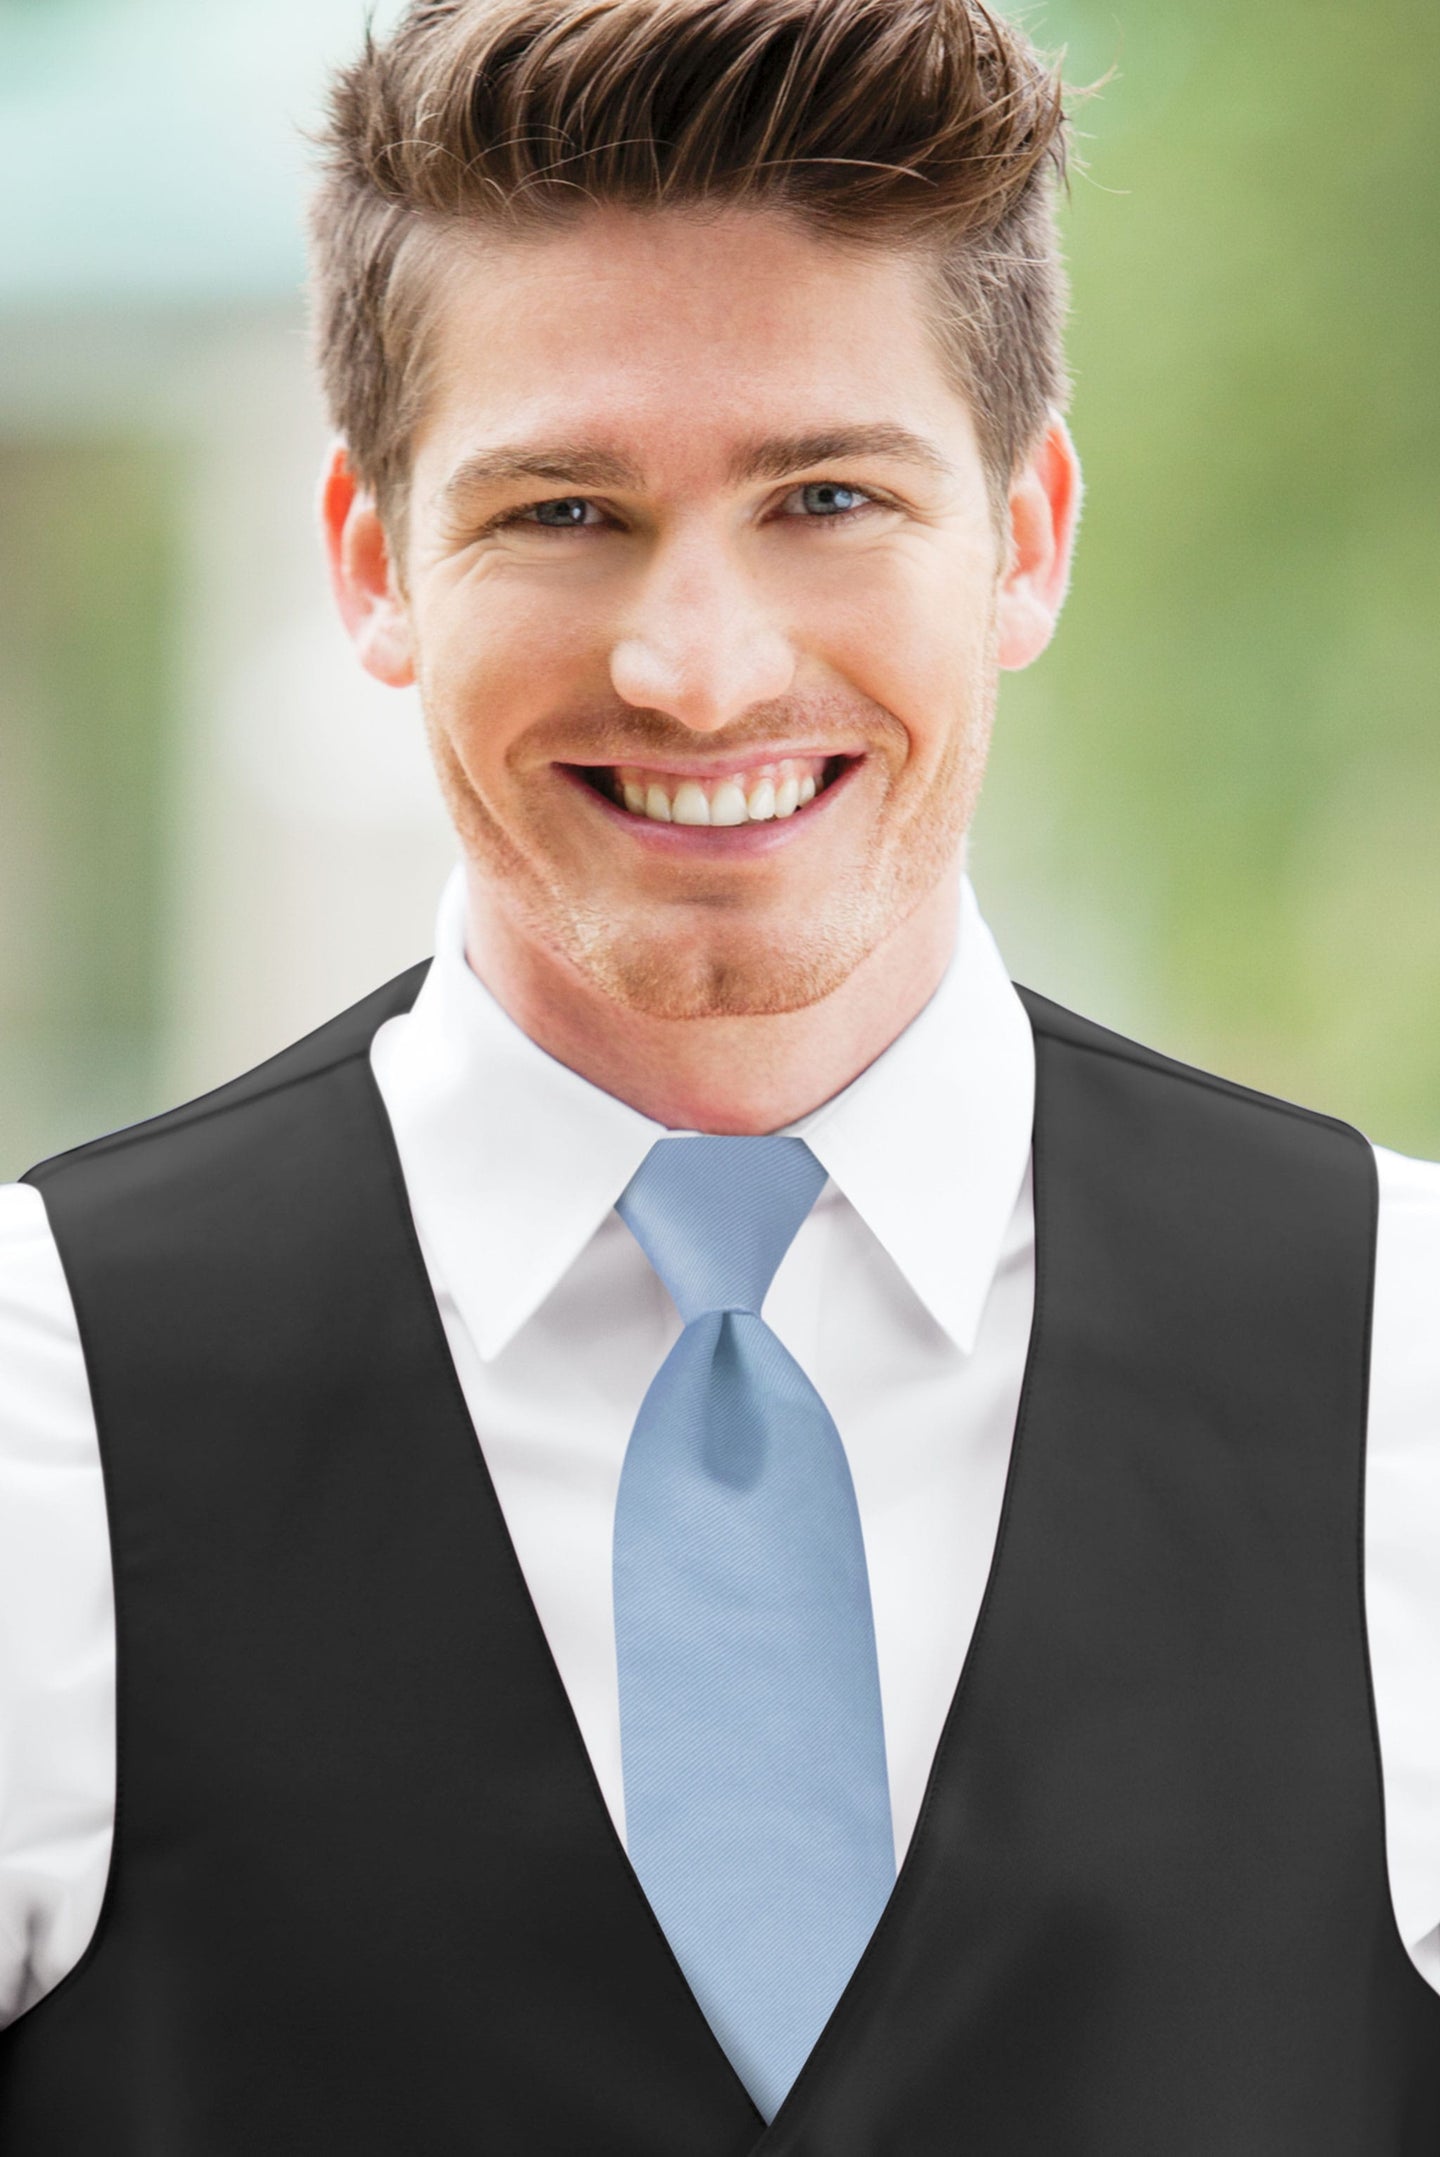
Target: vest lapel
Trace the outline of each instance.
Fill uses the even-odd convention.
[[[367,1058],[361,1080],[382,1130],[400,1216],[386,1232],[395,1254],[397,1288],[403,1243],[406,1289],[425,1310],[425,1338],[411,1379],[417,1398],[429,1395],[430,1407],[416,1422],[428,1445],[469,1450],[475,1467],[468,1510],[476,1576],[484,1583],[483,1632],[502,1652],[493,1656],[494,1681],[511,1701],[523,1702],[529,1755],[519,1781],[525,1795],[511,1796],[517,1819],[544,1793],[548,1843],[565,1870],[571,1907],[570,1941],[648,2040],[639,2051],[650,2067],[663,2056],[677,2095],[682,2088],[703,2119],[734,2121],[734,2151],[746,2150],[764,2124],[694,1998],[619,1838],[529,1589],[460,1386],[407,1207],[393,1136]],[[519,1762],[500,1760],[501,1773],[513,1773]],[[668,2034],[656,2043],[657,2022]]]

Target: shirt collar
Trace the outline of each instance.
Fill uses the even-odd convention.
[[[1029,1158],[1035,1086],[1034,1044],[1030,1024],[966,878],[963,882],[956,952],[936,994],[898,1038],[843,1091],[789,1128],[803,1137],[955,1346],[970,1354]]]
[[[483,1359],[494,1358],[549,1295],[602,1223],[664,1128],[544,1053],[509,1017],[465,961],[465,879],[457,868],[441,898],[434,963],[410,1012],[382,1027],[372,1049],[374,1070],[394,1131],[414,1215],[436,1274],[453,1296]],[[1034,1087],[1034,1055],[1029,1023],[965,880],[955,956],[932,1000],[888,1049],[839,1094],[793,1125],[958,1348],[970,1352],[1028,1159]]]

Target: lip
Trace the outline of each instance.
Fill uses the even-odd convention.
[[[667,757],[656,764],[640,750],[629,756],[602,762],[579,762],[563,767],[577,771],[612,771],[628,765],[647,770],[653,768],[677,779],[701,782],[729,778],[738,771],[775,765],[787,761],[834,761],[837,757],[856,762],[864,752],[859,750],[838,750],[832,742],[815,745],[782,745],[721,756]]]
[[[789,817],[731,826],[690,826],[659,822],[620,807],[581,776],[586,767],[557,763],[553,768],[606,819],[625,828],[634,840],[662,852],[703,859],[764,854],[792,842],[803,832],[821,821],[833,799],[845,792],[868,758],[862,754],[851,757],[843,768],[809,804]],[[722,764],[666,764],[679,777],[697,779],[726,776],[736,768],[734,758]]]

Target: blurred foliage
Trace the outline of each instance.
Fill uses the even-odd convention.
[[[1074,109],[1086,171],[1075,176],[1065,222],[1074,289],[1072,426],[1087,474],[1087,499],[1071,594],[1055,646],[1030,674],[1004,677],[994,767],[976,838],[975,874],[1016,974],[1194,1061],[1353,1119],[1384,1144],[1440,1154],[1440,733],[1435,724],[1440,611],[1437,577],[1437,164],[1433,90],[1440,39],[1435,0],[1374,0],[1364,13],[1323,0],[1110,9],[1072,1],[1026,24],[1051,48],[1068,36],[1067,81],[1090,82],[1114,64],[1119,79]]]
[[[1349,1117],[1385,1144],[1440,1155],[1440,735],[1434,723],[1440,638],[1434,497],[1440,483],[1436,263],[1440,11],[1433,1],[1215,0],[1203,10],[1172,0],[1053,0],[1018,12],[1076,84],[1118,70],[1101,96],[1074,105],[1082,155],[1064,220],[1074,287],[1072,422],[1089,483],[1072,591],[1055,645],[1035,668],[1003,680],[996,750],[972,857],[982,900],[1017,976],[1175,1054]],[[153,1107],[151,1052],[162,1021],[169,785],[181,466],[137,441],[0,440],[0,919],[0,1169]],[[13,25],[72,13],[41,0],[0,0]],[[309,516],[309,471],[294,474],[294,516]]]
[[[0,446],[0,731],[4,747],[0,824],[0,1084],[0,1174],[17,1173],[38,1155],[153,1110],[154,1054],[162,1014],[163,888],[167,848],[166,788],[171,746],[169,691],[175,482],[172,461],[154,448],[122,443],[34,443]]]

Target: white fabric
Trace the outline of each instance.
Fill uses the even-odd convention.
[[[870,1568],[897,1847],[903,1857],[978,1610],[995,1540],[1033,1303],[1033,1230],[1028,1151],[1035,1075],[1031,1031],[966,884],[955,960],[934,999],[894,1045],[845,1091],[798,1123],[830,1179],[778,1272],[763,1314],[830,1405],[852,1464]],[[462,890],[457,876],[441,904],[436,961],[413,1011],[380,1030],[372,1055],[455,1364],[524,1573],[612,1816],[624,1828],[609,1567],[611,1524],[621,1459],[640,1398],[679,1327],[673,1308],[612,1204],[661,1128],[547,1057],[506,1017],[464,963]],[[104,1499],[86,1378],[68,1295],[38,1192],[0,1187],[0,2023],[31,2005],[76,1963],[94,1927],[109,1861],[114,1798],[114,1636]],[[1394,1907],[1400,1934],[1429,1983],[1440,1987],[1440,1167],[1377,1151],[1381,1191],[1367,1480],[1366,1585]]]

